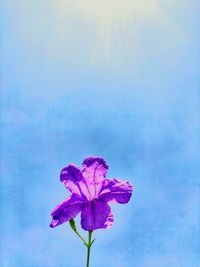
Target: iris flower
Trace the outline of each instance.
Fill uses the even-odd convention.
[[[113,225],[114,218],[109,203],[115,203],[124,204],[129,202],[133,189],[132,185],[128,182],[113,178],[111,179],[106,179],[106,175],[108,167],[104,159],[99,157],[89,157],[83,160],[82,169],[73,164],[71,164],[61,170],[60,176],[60,180],[71,193],[71,195],[62,203],[55,208],[51,214],[52,218],[51,227],[55,227],[73,219],[81,212],[81,225],[84,230],[90,231],[103,228],[109,228]]]

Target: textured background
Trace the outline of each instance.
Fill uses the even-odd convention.
[[[161,0],[106,1],[22,0],[3,0],[1,6],[1,60],[2,64],[1,117],[1,194],[0,202],[1,210],[1,267],[85,267],[85,248],[66,224],[54,229],[49,228],[51,210],[68,195],[59,178],[60,168],[71,162],[81,164],[83,157],[90,155],[99,155],[105,157],[110,167],[107,177],[115,177],[131,181],[136,188],[130,203],[126,205],[114,205],[115,222],[111,230],[99,230],[94,233],[96,240],[92,252],[91,267],[199,267],[200,227],[200,189],[199,185],[200,161],[200,97],[199,72],[200,64],[197,14],[200,10],[198,0]]]

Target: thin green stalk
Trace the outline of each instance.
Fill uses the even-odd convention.
[[[92,241],[92,231],[88,231],[88,242],[86,242],[84,238],[80,235],[76,227],[76,225],[74,219],[71,219],[69,222],[70,225],[72,229],[76,234],[83,242],[86,247],[87,247],[87,260],[86,267],[89,267],[90,263],[90,253],[91,247],[95,240],[94,238]]]
[[[88,246],[87,242],[85,240],[79,233],[76,227],[74,219],[71,219],[69,222],[72,229],[76,234],[83,242],[86,246]]]
[[[87,252],[87,263],[86,267],[89,267],[90,261],[90,252],[93,241],[92,240],[92,231],[88,231],[88,237]]]
[[[75,231],[74,231],[77,235],[83,242],[86,246],[88,245],[86,241],[84,239],[78,232],[77,230]]]

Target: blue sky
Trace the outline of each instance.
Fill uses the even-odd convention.
[[[80,267],[85,265],[85,248],[72,232],[67,223],[55,229],[49,228],[51,210],[68,195],[59,178],[60,169],[71,162],[80,165],[84,157],[91,155],[102,155],[110,166],[108,176],[131,181],[135,187],[135,191],[129,204],[112,206],[116,221],[111,230],[99,230],[94,233],[96,240],[92,250],[91,267],[199,267],[200,194],[199,179],[200,165],[200,124],[199,49],[198,22],[199,2],[195,1],[164,0],[120,1],[69,1],[17,1],[2,1],[1,16],[2,33],[1,52],[2,71],[1,110],[1,240],[2,267]]]

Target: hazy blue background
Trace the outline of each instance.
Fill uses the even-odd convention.
[[[1,77],[1,196],[0,200],[1,212],[1,267],[85,267],[85,248],[72,232],[67,224],[54,229],[49,228],[51,210],[68,195],[59,178],[60,168],[71,162],[80,165],[84,157],[91,155],[99,155],[105,157],[110,168],[108,177],[116,177],[131,181],[136,188],[129,205],[114,205],[115,222],[111,230],[99,230],[94,233],[96,240],[92,250],[91,267],[200,267],[200,127],[199,121],[200,111],[200,95],[199,72],[200,67],[198,21],[199,6],[198,0],[182,1],[176,0],[162,1],[152,0],[115,2],[98,2],[97,9],[90,0],[84,1],[85,5],[79,1],[40,1],[9,0],[2,1],[1,16]]]

